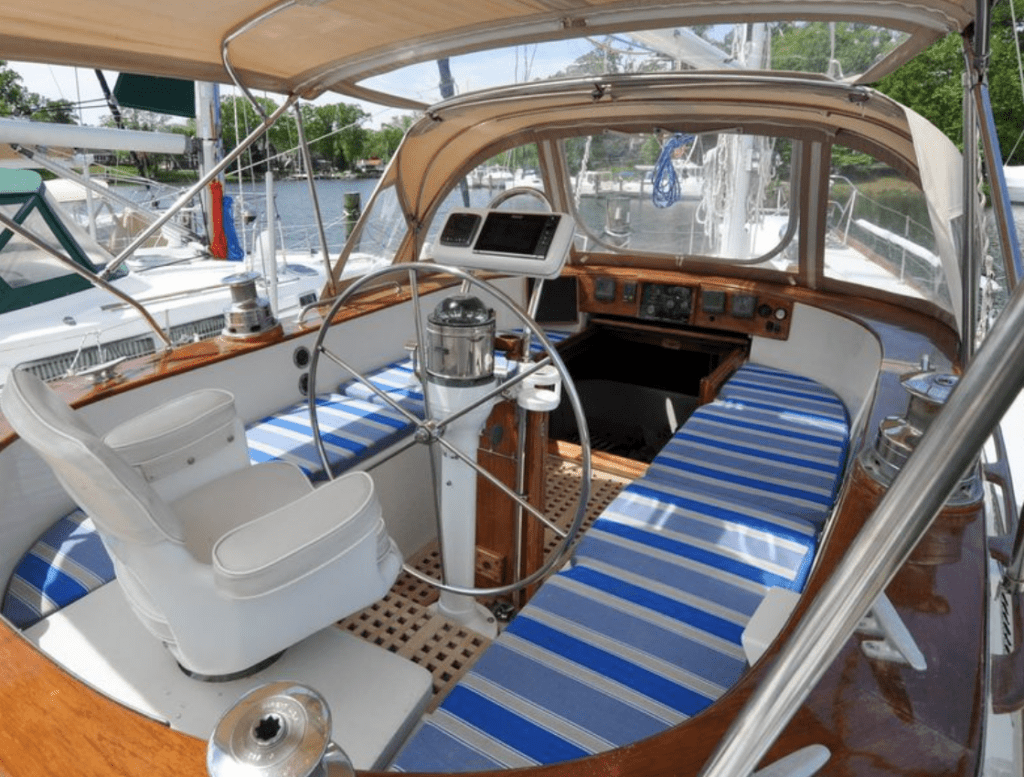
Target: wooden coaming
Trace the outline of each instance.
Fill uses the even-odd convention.
[[[874,663],[863,655],[856,636],[849,641],[765,759],[770,762],[808,744],[825,744],[833,753],[822,775],[971,775],[979,771],[984,703],[987,644],[986,540],[980,504],[944,514],[944,518],[888,587],[888,594],[926,655],[928,671]],[[113,774],[151,777],[205,774],[205,744],[124,709],[63,672],[6,625],[0,628],[0,774],[21,777],[62,773],[88,776]],[[754,689],[775,654],[773,649],[739,684],[699,716],[648,740],[577,762],[551,765],[522,772],[540,777],[568,775],[658,776],[697,774],[719,738]],[[883,345],[887,367],[880,378],[873,416],[892,412],[900,403],[897,374],[927,351],[948,367],[955,367],[956,333],[933,318],[873,300],[841,298],[802,288],[775,287],[771,292],[850,316],[871,329]],[[77,405],[222,358],[231,358],[259,346],[240,344],[228,349],[217,343],[199,343],[163,357],[129,363],[125,382],[93,388],[71,381],[64,389]],[[822,547],[803,602],[813,597],[859,530],[881,493],[877,484],[860,471],[851,478]],[[345,315],[363,315],[379,305],[408,298],[407,292],[390,290]],[[616,268],[589,268],[572,273],[617,272]],[[726,278],[703,279],[718,284],[737,284]],[[684,283],[685,273],[664,273]]]

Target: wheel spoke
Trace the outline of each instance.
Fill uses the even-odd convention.
[[[527,512],[556,534],[562,542],[537,569],[520,579],[498,587],[482,588],[453,586],[407,566],[406,572],[417,579],[451,593],[472,596],[500,596],[521,590],[540,581],[563,562],[568,552],[568,540],[578,532],[585,516],[590,486],[591,467],[588,430],[580,401],[564,363],[541,329],[508,294],[460,269],[427,263],[414,263],[406,265],[394,265],[372,271],[357,279],[338,295],[325,318],[315,343],[309,373],[309,408],[315,442],[329,478],[333,478],[317,416],[316,377],[321,353],[384,402],[418,427],[415,436],[399,444],[393,452],[397,455],[420,442],[428,442],[439,540],[442,545],[440,456],[443,449],[469,466],[515,503],[516,523],[521,525],[523,511]],[[522,495],[524,479],[518,469],[514,487],[506,485],[443,437],[446,428],[462,417],[513,388],[540,369],[551,364],[558,370],[566,397],[576,418],[583,460],[583,474],[574,517],[568,531],[560,529]],[[431,276],[436,274],[447,275],[460,281],[464,294],[476,286],[484,290],[515,315],[525,328],[525,344],[533,337],[543,346],[546,355],[536,362],[524,361],[528,365],[470,404],[439,420],[432,420],[430,395],[427,384],[423,310],[418,280],[421,275]],[[419,356],[414,360],[416,375],[424,389],[425,418],[421,420],[397,403],[387,392],[374,385],[339,356],[324,345],[326,334],[342,307],[363,288],[403,272],[408,274]]]
[[[548,356],[538,362],[532,363],[530,367],[517,373],[467,405],[453,412],[448,416],[435,422],[438,429],[442,430],[453,422],[487,402],[502,394],[545,366],[552,363]]]
[[[442,446],[472,468],[519,505],[556,534],[559,538],[563,539],[567,538],[567,533],[548,519],[544,514],[532,505],[524,498],[452,444],[441,437],[437,437],[436,441]]]
[[[347,371],[360,383],[384,401],[392,408],[401,414],[409,421],[418,426],[422,425],[423,421],[398,403],[387,393],[373,384],[344,360],[322,344],[319,350],[332,361]]]
[[[417,276],[411,266],[408,271],[409,275],[410,290],[413,306],[413,315],[416,334],[416,347],[419,353],[419,359],[413,359],[418,372],[417,376],[423,388],[425,418],[432,418],[430,399],[426,381],[426,369],[425,365],[428,357],[424,349],[425,339],[423,329],[421,305]]]

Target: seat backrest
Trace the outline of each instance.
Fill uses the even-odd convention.
[[[169,540],[182,542],[182,532],[176,516],[149,485],[144,478],[108,447],[92,430],[54,391],[35,375],[21,370],[13,370],[9,375],[0,398],[0,408],[18,435],[47,462],[70,495],[93,519],[102,534],[120,541],[147,544]]]

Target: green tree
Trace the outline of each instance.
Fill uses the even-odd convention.
[[[293,160],[281,155],[296,148],[298,135],[294,116],[287,114],[280,118],[262,139],[248,149],[242,156],[242,168],[264,172],[267,168],[268,145],[273,167],[277,172],[285,170]],[[230,96],[221,98],[221,137],[225,154],[230,152],[262,122],[262,118],[246,98],[239,96]],[[268,115],[279,107],[273,99],[257,96],[257,102]]]
[[[144,110],[129,108],[120,108],[121,128],[130,130],[167,132],[195,136],[194,122],[189,125],[183,124],[176,117]],[[184,155],[144,153],[120,151],[114,153],[118,164],[134,164],[143,178],[159,177],[160,171],[169,171],[196,167],[196,161]],[[107,127],[117,127],[116,118],[108,115],[101,119],[101,125]]]
[[[949,35],[934,44],[923,53],[880,81],[876,86],[879,90],[928,119],[962,148],[962,77],[964,66],[961,42],[958,35]]]
[[[838,76],[865,73],[873,63],[894,48],[897,41],[894,36],[873,26],[856,23],[836,23],[832,25],[824,22],[798,23],[783,22],[773,26],[771,39],[772,69],[824,74],[829,73]],[[830,58],[838,64],[839,70],[830,70]]]
[[[341,170],[351,169],[357,161],[366,155],[365,151],[369,138],[369,133],[362,125],[370,116],[358,106],[342,103],[335,103],[321,106],[305,105],[302,109],[306,136],[310,143],[312,154],[328,162],[333,168]]]
[[[951,34],[933,45],[919,56],[879,82],[877,88],[894,99],[908,106],[935,124],[962,149],[962,84],[964,65],[962,46],[959,36]],[[1024,164],[1024,142],[1019,143],[1024,122],[1024,101],[1017,63],[1018,40],[1013,27],[1011,11],[1008,3],[1000,3],[993,10],[993,18],[990,65],[988,78],[993,114],[1005,164]],[[1013,0],[1018,18],[1024,18],[1024,0]]]
[[[16,71],[7,66],[6,61],[0,60],[0,116],[27,118],[37,121],[71,124],[75,123],[73,115],[73,107],[67,100],[50,100],[26,89],[21,82],[22,78]]]
[[[414,123],[416,117],[409,115],[404,115],[387,124],[383,125],[379,130],[371,132],[365,150],[367,156],[378,157],[385,161],[389,160],[396,150],[409,127]]]
[[[577,77],[606,74],[640,72],[657,72],[667,70],[673,66],[670,58],[638,45],[632,44],[618,36],[606,36],[600,39],[589,39],[592,45],[590,50],[576,58],[570,66],[556,73],[554,77]]]

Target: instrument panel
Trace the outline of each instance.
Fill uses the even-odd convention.
[[[652,281],[618,275],[589,274],[580,277],[580,307],[584,312],[628,317],[659,324],[684,325],[780,339],[788,338],[793,302],[779,295],[763,292],[746,284],[731,284],[719,282],[686,281],[677,283]]]

